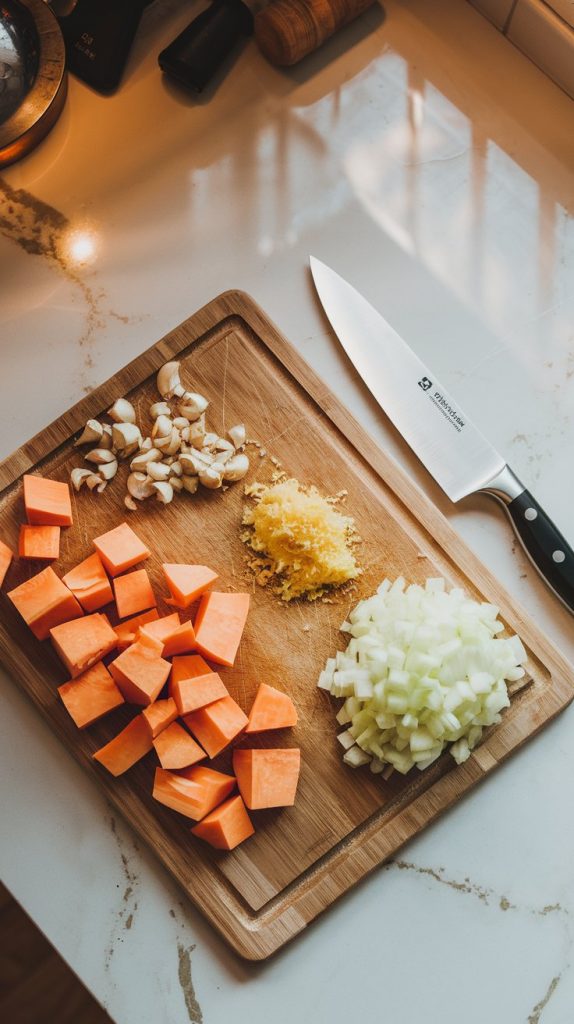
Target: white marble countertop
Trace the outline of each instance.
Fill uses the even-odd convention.
[[[570,541],[574,542],[574,104],[462,0],[387,0],[385,20],[377,7],[304,65],[285,73],[268,66],[250,41],[218,88],[195,100],[161,81],[155,56],[192,15],[175,0],[157,1],[146,13],[123,86],[114,98],[104,99],[72,79],[64,116],[39,150],[0,178],[0,456],[9,452],[216,294],[234,286],[250,293],[361,421],[419,482],[469,544],[570,659],[574,661],[574,622],[530,569],[499,509],[479,497],[451,506],[350,373],[316,303],[305,268],[309,251],[323,258],[364,291],[442,379],[539,498]],[[574,1000],[574,830],[571,793],[574,776],[574,709],[566,712],[483,785],[266,965],[241,963],[182,896],[152,855],[140,846],[12,682],[2,675],[0,730],[0,876],[118,1024],[241,1020],[340,1024],[363,1015],[408,1024],[424,1019],[454,1024],[567,1024]]]

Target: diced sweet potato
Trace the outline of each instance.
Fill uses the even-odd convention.
[[[49,635],[50,629],[60,624],[82,616],[83,612],[79,604],[62,581],[56,575],[50,566],[43,570],[11,591],[7,595],[37,638],[44,641]]]
[[[154,781],[153,797],[161,803],[197,822],[231,794],[236,784],[235,778],[200,765],[185,769],[176,775],[161,768],[156,769]]]
[[[4,542],[0,541],[0,586],[2,586],[7,572],[13,558],[13,554],[11,550]]]
[[[117,647],[117,637],[105,615],[97,612],[79,619],[62,623],[50,629],[50,636],[55,650],[74,679]]]
[[[156,601],[146,569],[139,569],[114,578],[113,584],[118,616],[124,618],[134,615],[156,605]]]
[[[255,832],[254,828],[248,815],[243,801],[240,794],[229,799],[217,807],[195,826],[191,830],[194,835],[204,840],[217,849],[232,850]]]
[[[159,619],[159,614],[156,607],[148,611],[129,619],[119,624],[114,627],[118,640],[118,649],[123,650],[129,646],[137,640],[141,626],[146,625],[151,622]]]
[[[78,728],[85,728],[124,702],[123,696],[103,663],[100,661],[76,678],[58,687],[59,694],[68,712]]]
[[[148,726],[151,739],[155,739],[159,734],[163,730],[173,723],[178,718],[178,710],[174,700],[171,697],[163,700],[158,700],[143,709],[142,715]]]
[[[174,722],[159,733],[153,740],[153,744],[161,764],[162,768],[173,770],[185,768],[195,764],[206,757],[204,750],[198,745],[190,734],[178,722]]]
[[[172,604],[182,609],[187,607],[203,593],[219,576],[207,566],[184,564],[162,564],[167,583],[172,597],[165,600],[167,604]]]
[[[196,636],[196,648],[209,659],[223,665],[232,667],[248,614],[250,598],[248,594],[211,592],[203,595],[194,624]]]
[[[98,554],[93,553],[63,576],[63,581],[68,588],[75,596],[86,612],[95,612],[113,600],[113,592],[106,572]]]
[[[60,539],[60,526],[37,526],[22,524],[20,528],[19,541],[19,557],[23,559],[55,560],[59,557]]]
[[[72,515],[69,485],[65,482],[60,482],[35,475],[23,475],[24,502],[28,523],[34,525],[72,526]]]
[[[175,701],[180,715],[184,715],[195,711],[229,695],[226,687],[218,674],[213,672],[189,678],[178,678],[172,682],[172,695]]]
[[[173,689],[175,682],[187,678],[194,678],[200,675],[210,674],[212,670],[202,657],[198,655],[186,655],[173,657],[172,670],[168,686],[169,696],[173,696]]]
[[[265,683],[261,683],[249,715],[249,722],[245,730],[246,734],[256,733],[272,729],[291,727],[297,724],[297,712],[290,697]]]
[[[203,765],[196,765],[179,771],[179,776],[200,785],[204,792],[204,797],[198,809],[198,821],[202,818],[228,797],[236,787],[236,778]]]
[[[237,736],[242,732],[248,721],[247,717],[230,695],[192,713],[184,716],[183,721],[207,752],[211,759],[218,754]]]
[[[194,649],[195,643],[195,634],[192,622],[188,621],[181,624],[168,635],[164,639],[164,644],[163,657],[169,657],[184,654]]]
[[[140,713],[123,730],[104,746],[93,754],[93,758],[103,765],[112,775],[117,776],[121,775],[147,754],[152,748],[152,741],[149,735],[149,730]]]
[[[169,675],[171,667],[170,663],[160,657],[160,653],[163,645],[152,638],[142,637],[127,648],[109,665],[109,669],[125,698],[129,702],[146,706],[152,703],[157,698]]]
[[[112,577],[131,568],[138,563],[148,558],[150,554],[149,550],[129,525],[124,522],[117,527],[94,539],[94,545],[106,569]]]
[[[178,612],[173,613],[156,619],[148,623],[141,625],[137,635],[144,633],[157,639],[165,643],[165,638],[175,631],[179,626],[180,622]],[[167,656],[163,650],[162,651],[162,656]]]
[[[237,779],[239,789],[247,807],[251,809],[258,809],[289,806],[294,803],[300,768],[300,749],[242,749],[233,751],[233,769]]]

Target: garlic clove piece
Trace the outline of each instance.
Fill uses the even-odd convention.
[[[231,453],[235,451],[235,449],[232,443],[219,436],[213,446],[214,451],[218,452],[229,452]]]
[[[155,481],[151,484],[156,493],[157,500],[163,504],[167,504],[172,501],[174,493],[171,483],[163,481]]]
[[[171,408],[167,402],[158,402],[152,404],[149,411],[152,419],[155,420],[161,415],[171,417]]]
[[[93,470],[78,467],[73,469],[70,475],[70,479],[73,487],[76,492],[79,492],[82,486],[86,483],[87,479],[93,475]]]
[[[111,479],[116,475],[118,468],[118,464],[117,460],[112,461],[114,462],[109,462],[100,464],[98,472],[103,479],[107,481]]]
[[[199,484],[199,479],[197,475],[193,476],[188,475],[184,475],[180,481],[184,490],[187,492],[192,494],[197,492]]]
[[[173,422],[170,415],[160,414],[156,419],[152,431],[152,439],[168,437],[170,436],[173,426]]]
[[[223,479],[226,481],[235,482],[243,478],[249,470],[249,460],[246,454],[241,453],[237,453],[226,461],[223,467]]]
[[[171,476],[169,482],[175,494],[176,493],[182,491],[184,486],[182,479],[176,476]]]
[[[177,361],[170,361],[163,365],[158,372],[156,380],[157,387],[160,394],[163,399],[169,399],[173,397],[180,397],[185,394],[185,390],[182,385],[180,379],[180,363]]]
[[[167,480],[170,476],[170,467],[161,462],[154,462],[149,464],[146,468],[147,473],[150,478],[155,481],[162,481]]]
[[[172,455],[180,451],[181,440],[179,432],[176,428],[172,428],[171,435],[167,437],[154,438],[154,446],[166,455]]]
[[[188,440],[190,444],[196,447],[201,447],[206,433],[205,420],[205,413],[202,413],[198,419],[189,424],[187,440]]]
[[[111,450],[113,445],[112,436],[112,426],[106,423],[102,425],[103,431],[102,435],[99,441],[99,447],[105,449]]]
[[[144,451],[140,449],[139,453],[130,461],[130,469],[133,471],[138,471],[145,472],[149,463],[157,462],[161,461],[162,457],[161,453],[158,449],[154,448]]]
[[[107,481],[103,479],[99,474],[93,473],[86,481],[86,485],[91,491],[96,490],[97,493],[102,493],[107,485]]]
[[[108,411],[108,415],[117,423],[125,423],[136,424],[136,411],[132,404],[124,398],[118,398]]]
[[[105,464],[115,462],[117,461],[115,455],[112,451],[100,447],[92,450],[85,455],[84,457],[86,461],[91,462],[97,465]]]
[[[117,453],[122,457],[128,457],[139,449],[142,439],[139,428],[136,424],[125,422],[113,424],[112,433],[113,445]]]
[[[84,444],[99,442],[103,433],[103,426],[96,419],[88,419],[85,425],[82,433],[74,443],[74,448]]]
[[[140,501],[144,500],[152,496],[154,492],[153,487],[153,482],[146,474],[138,472],[133,472],[128,476],[126,485],[129,493],[132,497]]]
[[[219,439],[218,434],[211,432],[209,432],[204,435],[202,446],[202,448],[210,451],[214,449],[216,443]]]
[[[233,444],[235,449],[239,449],[245,444],[246,438],[246,430],[245,425],[243,423],[232,426],[227,432],[227,434]]]
[[[222,486],[223,479],[221,471],[223,467],[219,466],[216,470],[215,466],[211,466],[201,470],[198,474],[199,482],[205,487],[209,489],[217,489]]]
[[[190,392],[185,392],[178,406],[178,411],[179,415],[189,421],[196,421],[205,411],[209,404],[208,400],[201,394]]]

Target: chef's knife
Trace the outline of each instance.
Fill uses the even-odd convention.
[[[570,611],[574,613],[574,552],[548,516],[495,449],[470,421],[456,401],[395,331],[356,289],[318,259],[310,257],[311,272],[320,300],[335,332],[353,364],[380,405],[424,465],[453,502],[475,492],[484,492],[496,498],[504,507],[520,540],[533,563],[548,585]]]

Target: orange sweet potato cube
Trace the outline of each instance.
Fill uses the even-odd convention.
[[[117,637],[106,616],[100,613],[94,613],[79,619],[61,624],[50,629],[50,636],[56,651],[74,679],[117,647]]]
[[[139,569],[117,577],[113,580],[113,584],[117,609],[119,618],[124,618],[134,615],[156,605],[156,601],[146,569]]]
[[[250,603],[250,594],[235,592],[225,593],[217,592],[203,593],[194,623],[196,637],[195,644],[197,650],[210,660],[229,667],[233,666],[247,617]]]
[[[103,747],[93,754],[93,758],[103,765],[113,776],[118,776],[126,771],[147,754],[152,748],[152,743],[147,726],[139,713],[125,728]]]
[[[254,833],[254,828],[247,812],[241,796],[237,795],[229,799],[217,807],[190,830],[193,834],[218,849],[230,850],[234,848]]]
[[[187,607],[201,595],[218,577],[217,573],[205,566],[186,564],[171,564],[165,563],[163,568],[167,583],[171,594],[171,598],[166,599],[166,603],[175,605],[183,609]]]
[[[144,636],[125,649],[110,665],[109,669],[125,698],[129,702],[146,706],[154,702],[168,678],[171,668],[171,664],[160,656],[164,644],[154,639]]]
[[[215,757],[219,753],[244,729],[248,722],[248,718],[231,696],[227,696],[183,717],[184,722],[211,758]]]
[[[198,745],[190,734],[178,722],[174,722],[159,733],[153,740],[153,745],[158,756],[162,768],[172,770],[182,769],[193,765],[206,757],[204,750]]]
[[[190,678],[182,678],[174,679],[172,683],[172,695],[178,708],[179,714],[183,715],[191,713],[229,695],[227,689],[220,676],[214,672]]]
[[[251,809],[258,809],[290,806],[294,804],[300,769],[300,750],[296,748],[292,749],[236,749],[233,753],[233,770],[237,780],[239,790],[247,807]]]
[[[171,698],[161,700],[157,700],[143,709],[142,715],[147,724],[151,740],[155,739],[160,733],[174,722],[178,716],[178,710],[175,701]]]
[[[13,558],[13,554],[11,550],[4,542],[0,541],[0,586],[2,586],[7,572]]]
[[[183,679],[194,678],[201,675],[211,674],[212,670],[205,660],[199,655],[181,655],[173,657],[172,665],[172,673],[171,673],[168,686],[169,696],[173,698],[173,692],[175,683]]]
[[[236,784],[235,778],[200,765],[180,770],[177,774],[157,767],[154,779],[153,797],[159,802],[196,821],[200,820],[231,794]]]
[[[178,629],[180,622],[178,613],[175,612],[144,624],[140,626],[139,636],[143,633],[162,641],[165,646],[165,638]],[[165,650],[162,650],[162,656],[166,656]]]
[[[58,687],[59,694],[68,712],[78,728],[85,728],[116,707],[124,703],[124,699],[116,684],[101,660],[95,664],[75,679],[68,682]]]
[[[171,657],[183,654],[192,650],[195,645],[195,634],[192,622],[188,621],[179,625],[163,637],[164,643],[163,657]]]
[[[113,594],[109,580],[98,554],[94,553],[88,557],[63,576],[63,581],[87,612],[95,612],[105,605],[113,601]]]
[[[150,551],[127,523],[123,522],[117,527],[94,539],[94,545],[105,567],[111,576],[115,576],[149,557]]]
[[[118,624],[114,627],[118,638],[118,649],[123,650],[135,642],[138,637],[140,628],[144,625],[159,620],[159,614],[156,608],[154,608]]]
[[[8,593],[8,597],[39,640],[45,639],[49,636],[51,628],[82,616],[83,612],[77,600],[55,573],[50,566],[43,570]]]
[[[34,475],[23,475],[24,502],[27,518],[30,525],[38,525],[68,526],[72,525],[72,512],[69,485],[65,482],[61,482]]]
[[[19,558],[26,559],[54,560],[59,557],[60,537],[60,526],[32,525],[22,524],[20,528],[19,541]]]

